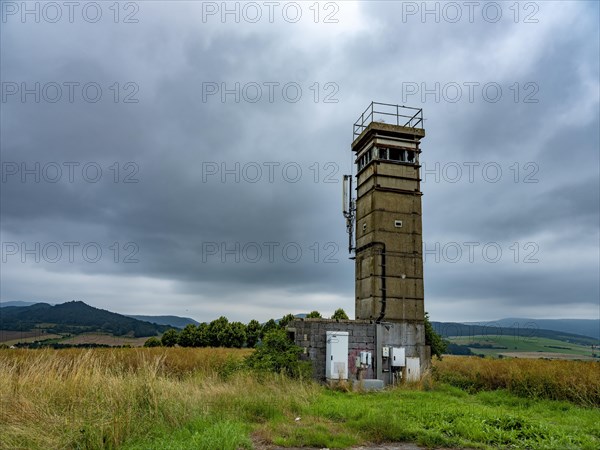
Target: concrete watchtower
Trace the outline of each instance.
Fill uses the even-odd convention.
[[[344,175],[344,214],[349,235],[349,250],[355,260],[355,320],[309,319],[296,319],[286,327],[291,337],[303,350],[303,358],[311,361],[316,379],[329,381],[347,379],[369,382],[371,386],[381,386],[405,380],[416,381],[430,366],[430,349],[425,339],[420,172],[420,140],[425,136],[421,109],[372,102],[354,125],[352,148],[357,170],[356,201],[352,187],[354,179],[352,175]]]
[[[353,142],[351,147],[356,156],[357,180],[355,211],[356,234],[355,255],[355,319],[368,319],[380,322],[411,322],[415,325],[422,325],[424,320],[424,303],[422,241],[422,218],[420,180],[420,140],[425,136],[421,109],[372,102],[354,125]]]

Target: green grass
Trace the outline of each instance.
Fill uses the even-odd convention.
[[[314,402],[303,411],[307,425],[274,427],[275,444],[292,446],[325,446],[331,448],[342,448],[350,444],[372,442],[408,441],[431,447],[438,446],[484,448],[554,448],[558,449],[581,448],[600,449],[600,411],[577,407],[565,402],[530,400],[516,397],[504,391],[485,392],[470,396],[459,389],[440,384],[436,389],[429,391],[401,389],[369,394],[345,393],[323,390]],[[325,439],[323,428],[331,430],[329,437]],[[346,441],[341,441],[339,435],[347,437]]]
[[[430,447],[561,449],[600,449],[600,387],[597,376],[599,364],[595,362],[495,359],[449,357],[434,363],[436,377],[411,386],[370,393],[346,392],[326,388],[311,381],[292,379],[276,374],[249,372],[239,363],[249,350],[158,348],[154,349],[38,350],[2,350],[0,356],[0,388],[0,449],[169,449],[248,449],[259,443],[291,447],[345,448],[368,443],[411,442]],[[441,375],[450,374],[478,387],[469,393],[442,381]],[[572,402],[545,399],[551,394],[553,399],[560,395]],[[532,389],[516,389],[522,385]]]
[[[131,443],[122,448],[129,450],[210,450],[219,449],[226,450],[253,449],[253,444],[248,436],[249,426],[237,420],[220,420],[216,417],[212,420],[201,418],[185,425],[174,432],[169,433],[168,430],[160,430],[141,441]]]
[[[463,447],[487,449],[501,448],[530,449],[600,449],[600,410],[579,407],[567,402],[521,398],[504,391],[481,392],[473,395],[445,384],[439,384],[429,391],[400,388],[373,393],[338,392],[322,387],[308,403],[298,405],[291,411],[274,400],[272,404],[242,401],[219,408],[175,431],[160,430],[143,441],[132,442],[124,447],[129,450],[166,449],[253,448],[249,435],[260,436],[276,445],[287,447],[345,448],[366,443],[412,442],[428,447]]]
[[[537,352],[560,353],[592,357],[592,347],[547,338],[531,337],[530,338],[522,337],[495,335],[487,335],[485,336],[470,336],[450,337],[447,339],[456,344],[465,345],[470,347],[473,352],[477,354],[483,354],[487,356],[496,356],[500,353],[515,352]],[[507,347],[500,349],[489,349],[474,347],[470,346],[473,342],[483,345],[491,345],[495,347]]]

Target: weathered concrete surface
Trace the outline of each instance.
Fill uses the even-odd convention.
[[[370,124],[352,144],[352,149],[360,160],[364,154],[369,157],[365,167],[359,166],[357,177],[356,221],[355,300],[355,318],[375,320],[383,316],[383,320],[391,322],[413,321],[424,322],[424,306],[422,216],[420,181],[419,148],[420,140],[425,134],[424,130],[375,122]],[[414,159],[390,160],[392,151],[414,154]],[[384,258],[385,262],[385,297],[382,284]],[[424,341],[417,344],[424,346]]]
[[[348,350],[348,369],[349,379],[357,379],[358,374],[355,365],[355,359],[361,351],[367,351],[372,353],[373,365],[361,373],[361,377],[365,379],[379,379],[384,381],[386,385],[392,383],[389,360],[383,360],[381,353],[382,346],[399,347],[405,347],[406,357],[420,357],[422,374],[430,368],[430,347],[425,345],[425,333],[424,324],[419,321],[385,322],[380,324],[370,320],[342,320],[338,321],[327,319],[296,319],[288,324],[287,330],[293,337],[295,344],[303,349],[302,359],[311,361],[313,368],[313,377],[319,381],[325,381],[326,349],[326,331],[345,331],[349,333]]]
[[[368,351],[375,355],[375,324],[371,321],[350,320],[340,321],[325,319],[298,319],[289,323],[287,328],[288,332],[294,333],[294,339],[296,344],[304,349],[303,359],[312,361],[314,378],[320,381],[325,381],[326,337],[326,331],[347,331],[349,335],[349,348],[348,367],[349,377],[356,377],[355,357],[359,355],[360,351]],[[363,378],[375,378],[375,373],[372,367],[362,372]]]

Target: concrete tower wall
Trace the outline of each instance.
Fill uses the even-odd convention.
[[[357,319],[423,323],[424,318],[424,296],[422,250],[422,216],[420,182],[419,143],[424,134],[424,130],[373,122],[353,142],[352,148],[356,153],[358,167],[356,211],[356,281],[355,314]],[[385,277],[385,296],[383,289]]]

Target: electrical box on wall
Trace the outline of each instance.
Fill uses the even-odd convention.
[[[348,380],[348,347],[349,333],[347,332],[333,331],[326,331],[326,378],[332,380]]]
[[[385,346],[383,347],[382,348],[382,357],[387,358],[389,358],[389,347]]]
[[[391,352],[391,363],[392,367],[402,367],[406,365],[405,359],[405,348],[401,347],[392,347]]]
[[[372,364],[372,356],[371,352],[363,351],[361,351],[359,355],[360,362],[361,366],[366,367],[370,367]]]

